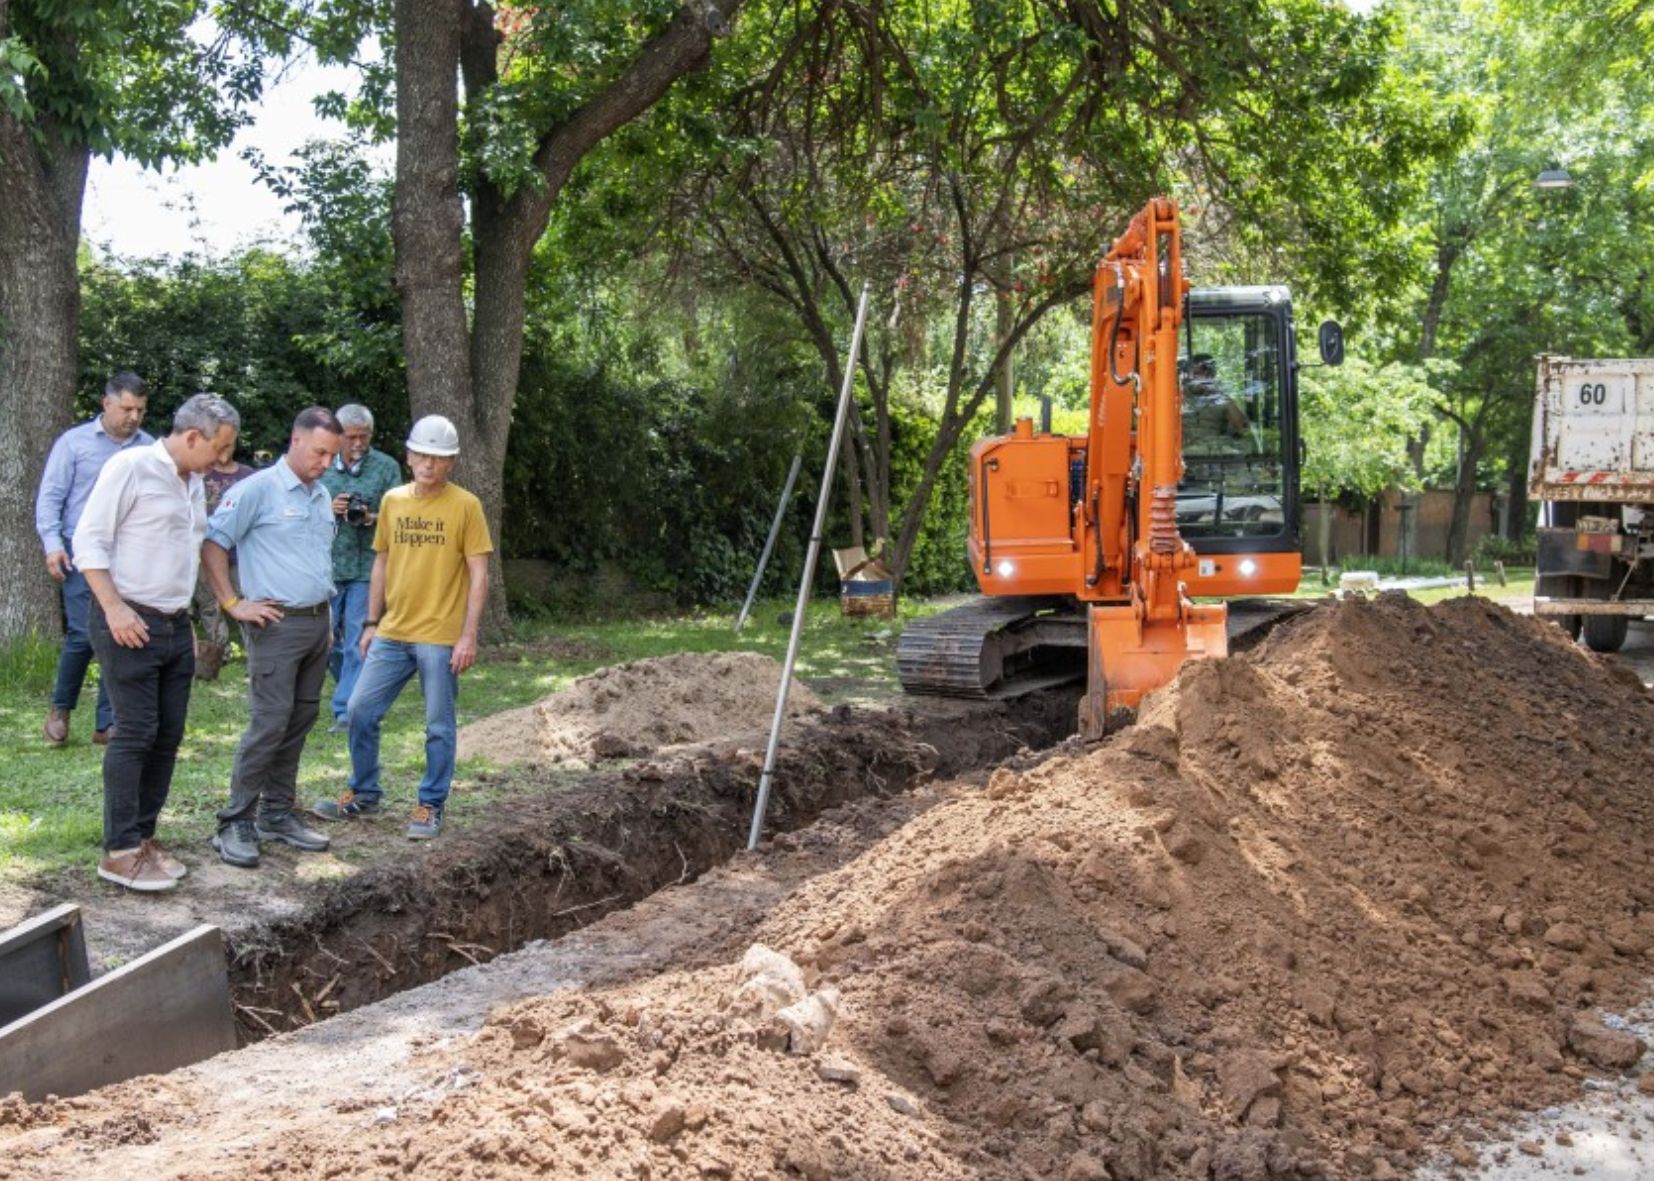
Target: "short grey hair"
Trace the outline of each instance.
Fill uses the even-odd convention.
[[[374,418],[372,413],[366,406],[354,403],[341,406],[335,413],[340,426],[347,430],[357,428],[365,427],[371,432],[374,428]]]
[[[217,395],[209,393],[199,393],[187,399],[177,410],[173,418],[172,433],[179,434],[192,429],[199,431],[208,438],[215,438],[225,424],[239,433],[241,425],[241,418],[238,412],[228,401]]]
[[[106,398],[118,398],[125,394],[129,394],[134,397],[147,399],[148,391],[145,383],[136,373],[129,370],[119,370],[111,375],[105,385],[104,394]]]

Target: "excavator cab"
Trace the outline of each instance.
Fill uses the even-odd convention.
[[[1183,474],[1177,486],[1176,517],[1179,532],[1199,558],[1184,580],[1192,597],[1220,597],[1292,593],[1300,583],[1301,563],[1299,476],[1301,449],[1298,418],[1297,367],[1290,295],[1283,286],[1194,289],[1188,295],[1184,351],[1178,366],[1182,398]]]

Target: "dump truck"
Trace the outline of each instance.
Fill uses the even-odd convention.
[[[1654,359],[1577,359],[1554,355],[1540,355],[1533,422],[1529,490],[1540,507],[1534,613],[1550,618],[1595,651],[1611,653],[1623,645],[1631,621],[1654,613]]]

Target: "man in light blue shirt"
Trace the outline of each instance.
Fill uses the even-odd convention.
[[[219,829],[212,842],[226,864],[248,868],[258,866],[260,841],[279,841],[304,851],[325,851],[330,840],[304,824],[294,812],[297,772],[306,736],[317,718],[332,640],[329,604],[333,595],[332,552],[336,525],[330,498],[321,478],[338,454],[343,430],[332,411],[313,406],[298,414],[284,458],[228,489],[210,521],[201,557],[210,585],[225,614],[241,623],[248,659],[250,716],[233,765],[229,804],[218,813]],[[237,595],[229,574],[228,550],[235,548],[243,597]]]
[[[47,718],[43,730],[48,744],[62,747],[68,739],[70,714],[76,708],[88,666],[93,658],[89,629],[91,593],[73,558],[73,536],[89,495],[105,462],[123,448],[152,444],[154,439],[139,428],[147,406],[147,387],[135,373],[120,370],[107,381],[100,416],[67,431],[58,438],[49,454],[36,501],[36,524],[49,574],[63,586],[65,636]],[[115,717],[105,685],[100,677],[93,742],[107,744]]]

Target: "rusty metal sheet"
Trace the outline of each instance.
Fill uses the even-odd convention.
[[[167,1072],[237,1046],[222,933],[214,926],[200,926],[167,944],[0,1028],[0,1095],[20,1090],[27,1100],[39,1101],[49,1094],[70,1096],[144,1074]]]
[[[1625,600],[1582,599],[1572,598],[1535,598],[1533,605],[1534,614],[1540,616],[1584,615],[1625,615],[1635,618],[1654,614],[1654,599]]]
[[[0,934],[0,1026],[4,1026],[90,982],[90,973],[79,907],[64,903]]]
[[[1547,355],[1539,358],[1530,470],[1530,494],[1538,500],[1654,503],[1654,359],[1574,359]]]

